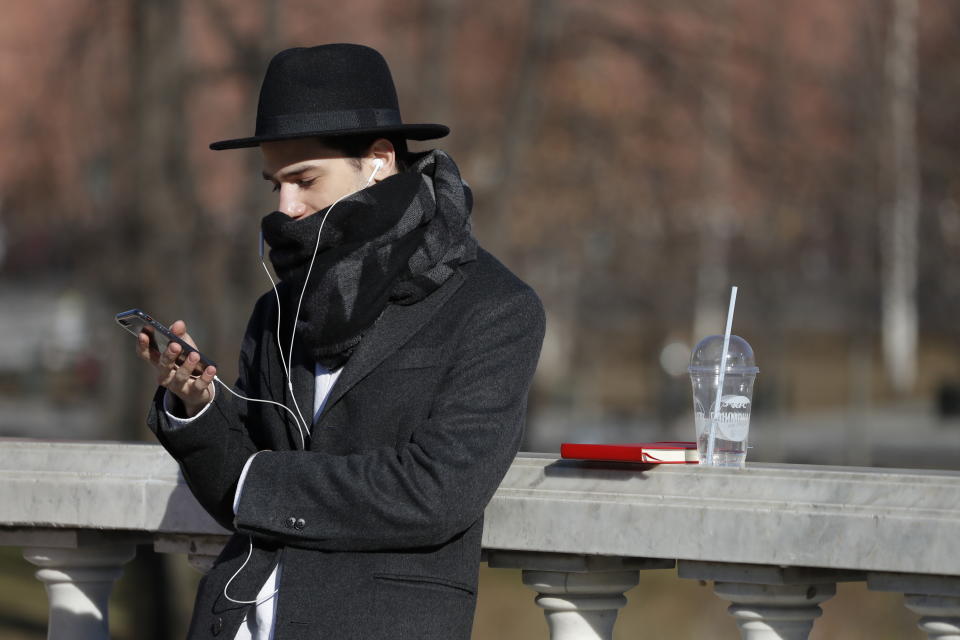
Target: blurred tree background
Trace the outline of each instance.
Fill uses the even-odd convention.
[[[452,154],[475,193],[474,225],[481,242],[538,290],[548,311],[548,333],[531,400],[526,449],[556,452],[562,440],[633,441],[694,436],[685,361],[698,339],[721,331],[729,286],[741,286],[734,329],[753,344],[760,367],[750,460],[953,467],[960,448],[960,329],[960,147],[957,105],[960,101],[960,5],[932,0],[528,0],[469,4],[461,0],[355,0],[345,3],[292,0],[16,0],[5,5],[0,28],[0,327],[0,436],[148,440],[143,420],[153,383],[111,315],[140,306],[167,322],[182,318],[228,380],[251,303],[269,286],[256,257],[259,220],[274,204],[255,149],[212,153],[208,142],[252,133],[259,81],[271,54],[286,47],[348,40],[379,48],[392,66],[405,121],[448,123],[453,133],[437,143]],[[160,600],[172,577],[163,560],[145,552],[137,561],[146,575],[167,576],[142,595]]]

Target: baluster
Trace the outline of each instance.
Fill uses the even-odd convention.
[[[865,575],[857,572],[824,570],[805,568],[690,561],[679,561],[677,574],[682,578],[715,581],[714,593],[732,603],[727,612],[736,619],[742,640],[805,640],[809,635],[815,620],[823,614],[819,604],[836,595],[836,581],[863,580]]]
[[[871,590],[901,592],[905,597],[904,604],[911,611],[921,616],[917,626],[925,632],[930,639],[945,640],[960,640],[960,577],[877,572],[868,574],[867,583]]]
[[[489,551],[486,556],[489,566],[496,568],[519,568],[523,570],[523,583],[539,593],[534,602],[543,609],[548,625],[551,640],[612,640],[613,628],[620,610],[627,602],[624,593],[638,584],[640,569],[673,568],[674,562],[670,560],[540,553]]]
[[[48,640],[109,640],[109,624],[108,607],[109,599],[114,583],[122,573],[122,565],[129,561],[135,556],[136,548],[133,544],[114,544],[69,548],[47,548],[37,547],[24,549],[23,554],[25,560],[41,568],[34,574],[44,585],[49,599]]]

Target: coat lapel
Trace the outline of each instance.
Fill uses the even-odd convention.
[[[275,308],[267,317],[261,333],[261,343],[264,347],[259,369],[259,386],[252,386],[248,381],[246,389],[256,399],[272,400],[282,404],[295,413],[295,408],[291,399],[287,383],[287,374],[280,357],[280,347],[273,329],[276,325]],[[288,441],[294,449],[299,449],[301,440],[292,416],[278,407],[280,423],[268,422],[271,436],[276,443]],[[305,406],[304,402],[308,402],[311,409],[314,386],[312,379],[306,380],[306,369],[304,365],[295,363],[292,370],[293,386],[301,409]],[[305,411],[304,416],[309,421],[309,413]]]
[[[313,417],[314,396],[316,388],[315,369],[314,364],[305,362],[303,358],[295,356],[291,377],[297,406],[292,408],[298,408],[308,426],[313,423]],[[304,434],[306,438],[309,442],[309,434]],[[300,442],[298,434],[295,441]]]
[[[324,407],[321,417],[327,413],[350,389],[365,377],[423,327],[445,302],[462,284],[465,278],[461,269],[459,270],[436,291],[420,302],[408,306],[388,305],[380,319],[376,322],[372,330],[365,336],[349,360],[331,392]]]
[[[289,342],[285,348],[279,343],[275,332],[276,322],[276,306],[268,317],[262,335],[263,343],[269,345],[267,351],[272,373],[268,377],[266,381],[271,391],[270,398],[279,400],[295,414],[298,406],[308,425],[312,422],[313,405],[315,388],[314,364],[302,356],[303,350],[297,350],[295,343],[292,357],[291,380],[296,401],[295,407],[287,385],[287,377],[280,351],[282,348],[284,358],[289,348]],[[284,417],[289,439],[294,449],[301,449],[301,439],[297,425],[292,416],[280,409]],[[304,441],[309,444],[309,434],[304,433]]]

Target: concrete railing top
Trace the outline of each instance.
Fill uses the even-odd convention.
[[[642,466],[564,461],[548,455],[521,454],[514,462],[486,512],[484,543],[486,549],[691,560],[856,570],[960,575],[960,472],[753,464],[742,470],[673,465]],[[225,533],[195,502],[179,474],[176,463],[157,445],[100,442],[71,442],[0,439],[0,527],[10,530],[30,528],[111,530],[212,536]]]
[[[680,465],[636,466],[558,460],[554,457],[517,457],[488,510],[484,542],[487,547],[561,552],[839,569],[960,575],[960,472],[774,464],[753,464],[742,470]]]
[[[226,533],[196,502],[179,472],[178,464],[158,445],[96,441],[69,441],[0,439],[0,526],[23,528],[31,527],[112,530],[194,534],[221,534]]]

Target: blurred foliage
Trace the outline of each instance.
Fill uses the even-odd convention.
[[[165,2],[85,0],[67,4],[46,0],[11,7],[0,30],[8,63],[0,69],[9,94],[0,113],[0,222],[4,249],[0,280],[79,290],[103,323],[109,312],[140,305],[168,322],[183,317],[229,378],[235,373],[233,358],[251,303],[267,286],[255,255],[257,223],[273,207],[256,150],[211,153],[208,142],[251,132],[260,76],[270,55],[282,47],[352,40],[378,47],[392,64],[406,121],[447,122],[454,132],[440,143],[453,154],[476,193],[475,227],[482,241],[536,288],[547,305],[550,330],[537,382],[538,406],[570,404],[596,413],[640,418],[671,413],[662,406],[670,386],[657,361],[662,348],[675,341],[688,346],[707,332],[720,331],[728,286],[742,286],[735,329],[750,338],[766,372],[770,408],[789,411],[895,399],[883,372],[880,346],[887,211],[895,198],[887,72],[893,1],[761,0],[610,1],[546,0],[468,5],[458,0],[361,0],[335,8],[299,0]],[[920,182],[916,300],[919,328],[917,397],[930,399],[943,382],[960,378],[955,317],[960,313],[960,195],[957,118],[960,5],[921,0],[916,29],[916,153]],[[106,331],[96,346],[117,373],[108,385],[116,406],[107,423],[138,425],[150,382]],[[791,368],[827,369],[833,393],[821,394]],[[877,383],[863,388],[852,361],[878,368]]]

